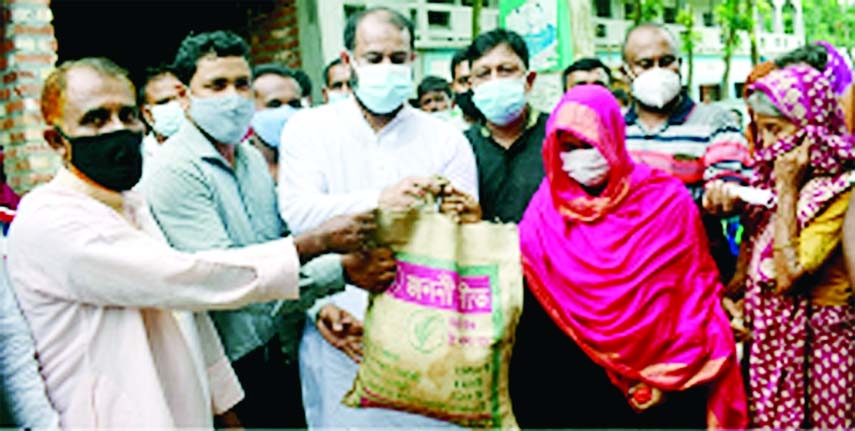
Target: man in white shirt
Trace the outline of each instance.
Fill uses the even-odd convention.
[[[397,12],[384,8],[373,8],[350,16],[344,31],[345,52],[341,55],[342,62],[353,70],[354,99],[297,112],[284,127],[280,148],[279,201],[281,214],[296,233],[312,228],[327,217],[378,207],[403,208],[413,203],[433,182],[427,178],[437,174],[447,177],[455,187],[477,197],[477,174],[472,150],[462,133],[449,124],[408,106],[405,101],[412,96],[413,24]],[[317,325],[307,325],[300,349],[300,362],[308,424],[310,428],[343,427],[437,427],[444,423],[419,416],[382,409],[355,409],[341,405],[340,400],[351,385],[357,370],[355,360],[359,359],[361,324],[367,302],[367,294],[349,286],[345,291],[314,307],[320,313],[309,316]]]
[[[169,248],[142,198],[130,189],[140,180],[142,169],[141,143],[143,127],[134,97],[134,89],[125,72],[108,59],[89,58],[64,63],[46,78],[41,103],[46,124],[45,139],[63,158],[65,165],[51,182],[30,192],[21,202],[8,238],[8,268],[10,280],[33,334],[42,376],[63,428],[213,428],[212,414],[227,413],[244,395],[210,321],[204,314],[193,315],[187,311],[238,308],[248,303],[297,298],[299,264],[326,252],[348,252],[362,247],[371,227],[343,217],[314,231],[253,246],[188,254]]]

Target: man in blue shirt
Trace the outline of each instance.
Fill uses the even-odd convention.
[[[236,247],[269,241],[287,235],[290,231],[278,214],[275,187],[262,154],[245,140],[255,108],[252,93],[248,45],[232,32],[216,31],[188,36],[180,46],[173,65],[177,76],[188,88],[190,102],[187,112],[188,119],[177,133],[168,140],[144,189],[155,217],[168,240],[177,249],[191,251]],[[234,311],[211,312],[212,318],[247,397],[234,408],[245,427],[305,427],[293,356],[303,313],[317,298],[343,289],[346,281],[370,288],[382,288],[386,284],[364,274],[382,275],[395,270],[390,254],[373,251],[366,254],[383,258],[365,259],[363,255],[325,255],[304,263],[301,269],[300,299],[296,301],[256,304]],[[355,221],[367,233],[373,225],[373,216],[366,214],[344,217],[349,222]]]

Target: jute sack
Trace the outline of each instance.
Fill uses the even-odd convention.
[[[517,225],[483,222],[459,225],[448,216],[431,211],[413,209],[406,212],[378,211],[378,241],[394,249],[398,266],[396,279],[385,293],[371,295],[364,325],[364,356],[352,388],[342,402],[351,407],[380,407],[416,413],[472,428],[519,429],[512,411],[508,390],[508,366],[515,332],[522,306],[522,276]]]

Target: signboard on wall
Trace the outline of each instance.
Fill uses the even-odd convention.
[[[531,69],[540,72],[558,71],[571,61],[573,52],[568,8],[566,0],[503,0],[499,2],[500,24],[503,28],[514,31],[521,35],[525,41],[529,51]]]

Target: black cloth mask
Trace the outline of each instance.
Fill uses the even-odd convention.
[[[455,93],[454,98],[455,104],[460,107],[462,113],[467,117],[479,121],[483,120],[483,116],[482,114],[475,105],[472,99],[473,97],[473,92],[471,89],[461,93]]]
[[[119,192],[129,190],[138,183],[142,175],[142,166],[143,162],[141,145],[143,138],[142,132],[123,129],[93,136],[75,137],[70,137],[57,128],[59,132],[69,143],[71,147],[71,164],[93,181],[107,189]]]

